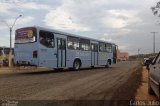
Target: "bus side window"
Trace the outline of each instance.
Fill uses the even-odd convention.
[[[80,39],[80,50],[84,51],[82,50],[86,51],[89,51],[90,49],[90,40],[84,39]]]
[[[3,54],[9,55],[10,51],[10,48],[4,48],[3,52],[5,53]],[[13,54],[13,50],[12,48],[12,52]]]
[[[69,35],[68,40],[68,44],[67,42],[68,48],[68,49],[75,50],[79,50],[79,38],[74,37],[70,37]]]
[[[99,50],[100,52],[104,52],[104,43],[99,43]]]
[[[106,51],[108,52],[112,52],[112,45],[110,44],[106,44]]]
[[[107,44],[104,44],[104,49],[103,47],[104,52],[107,52]]]
[[[91,51],[95,51],[95,49],[94,44],[91,44]]]
[[[55,45],[53,44],[55,43],[54,40],[54,34],[51,32],[44,31],[40,31],[40,35],[39,33],[40,37],[40,43],[44,46],[50,48],[54,48]]]

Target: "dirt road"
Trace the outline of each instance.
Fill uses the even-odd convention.
[[[4,73],[6,74],[0,73],[0,97],[1,99],[20,100],[113,100],[116,95],[117,94],[121,92],[120,90],[127,82],[129,78],[132,78],[133,74],[136,75],[138,74],[134,74],[136,71],[140,66],[138,62],[121,62],[109,68],[84,69],[79,71],[66,71],[60,72],[50,71],[30,72],[26,72]],[[124,87],[123,92],[130,92],[130,88],[126,87]],[[127,99],[122,96],[125,96],[120,94],[122,98],[117,98],[120,99]],[[132,85],[129,82],[129,86]],[[134,79],[130,79],[133,80],[134,82]]]

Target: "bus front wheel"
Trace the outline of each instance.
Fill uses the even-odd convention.
[[[81,64],[80,60],[75,60],[73,64],[73,69],[75,70],[79,70],[81,65]]]
[[[109,68],[109,64],[107,63],[105,66],[105,68]]]

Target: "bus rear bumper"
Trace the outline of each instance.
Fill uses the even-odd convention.
[[[17,66],[39,66],[33,62],[27,61],[16,61],[15,64]]]

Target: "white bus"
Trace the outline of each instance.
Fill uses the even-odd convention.
[[[19,29],[16,30],[15,41],[15,52],[14,50],[15,55],[14,62],[16,65],[35,66],[39,66],[51,68],[71,68],[77,70],[81,68],[88,67],[93,67],[98,65],[102,65],[107,66],[113,63],[116,63],[116,59],[117,47],[118,46],[113,43],[111,43],[103,41],[75,35],[45,28],[39,27],[28,27]]]

